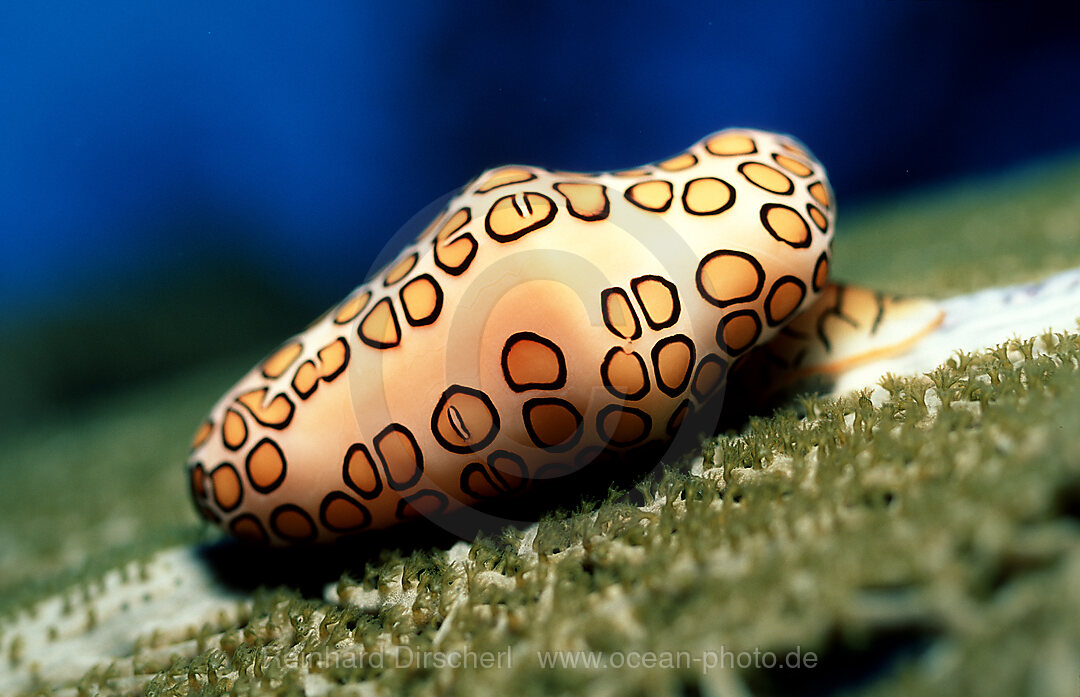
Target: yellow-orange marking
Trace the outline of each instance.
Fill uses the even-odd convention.
[[[757,149],[755,143],[749,136],[738,134],[733,134],[725,133],[713,137],[707,140],[705,144],[706,150],[714,155],[723,156],[741,155],[754,153]]]

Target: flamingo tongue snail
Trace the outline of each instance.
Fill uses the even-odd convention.
[[[528,490],[535,481],[574,471],[605,455],[672,438],[684,420],[724,388],[729,370],[748,355],[792,376],[840,370],[866,356],[897,350],[938,324],[942,314],[929,302],[888,298],[871,291],[827,284],[835,208],[823,168],[801,144],[784,135],[734,128],[717,132],[670,159],[632,170],[586,175],[517,165],[488,170],[472,182],[389,264],[303,332],[290,339],[227,391],[198,430],[187,465],[191,492],[201,514],[242,539],[278,544],[328,540]]]

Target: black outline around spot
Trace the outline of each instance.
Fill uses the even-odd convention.
[[[416,484],[420,480],[424,469],[423,454],[413,434],[403,425],[395,422],[390,424],[377,434],[373,440],[373,445],[382,466],[386,481],[389,487],[396,491],[405,490]],[[409,442],[414,451],[416,465],[414,474],[405,482],[397,482],[391,474],[386,458],[380,448],[380,443],[392,432],[402,433]]]
[[[651,383],[649,378],[647,364],[639,353],[635,351],[626,351],[620,346],[615,346],[607,352],[600,368],[601,381],[610,394],[618,398],[634,401],[644,398],[649,392],[651,388]],[[639,391],[632,393],[624,393],[617,389],[611,381],[608,373],[611,361],[617,353],[626,353],[630,356],[636,358],[640,367],[643,378],[643,386]]]
[[[432,489],[422,489],[406,497],[401,498],[398,503],[395,513],[396,517],[400,520],[407,520],[406,516],[404,515],[405,507],[415,500],[426,497],[434,497],[440,502],[440,509],[426,514],[418,512],[418,516],[435,516],[444,513],[448,504],[448,498],[443,492]]]
[[[311,359],[305,360],[297,369],[289,384],[301,399],[305,400],[315,393],[320,382],[329,383],[338,377],[348,366],[351,359],[351,351],[348,341],[343,337],[338,337],[318,350],[317,355],[321,364],[317,366]],[[329,374],[322,374],[322,364],[325,364],[324,352],[339,341],[344,347],[344,357],[341,365]],[[298,386],[296,381],[303,366],[309,363],[315,371],[315,378],[309,391],[302,391]]]
[[[244,490],[243,481],[237,468],[232,464],[228,462],[223,462],[208,472],[213,491],[212,500],[220,510],[226,513],[232,512],[240,506],[244,499]],[[236,503],[230,507],[226,507],[222,505],[218,497],[217,486],[213,479],[214,473],[223,468],[227,468],[231,470],[236,477],[239,491],[239,494]]]
[[[250,450],[245,458],[245,473],[252,488],[258,492],[263,494],[270,493],[281,485],[286,476],[288,464],[284,454],[280,446],[273,440],[269,438],[263,438]],[[267,443],[274,448],[280,458],[282,464],[281,473],[270,485],[263,487],[256,484],[251,471],[251,460],[255,452],[265,444]]]
[[[518,393],[533,389],[550,390],[559,389],[565,385],[567,377],[567,368],[564,356],[558,345],[546,338],[533,332],[527,331],[523,332],[517,332],[508,337],[502,349],[500,361],[504,379],[511,390]],[[509,354],[513,345],[521,341],[531,341],[551,349],[557,359],[558,369],[557,375],[554,381],[549,383],[518,383],[513,380],[510,373],[508,362]]]
[[[795,190],[795,185],[793,180],[787,175],[773,167],[761,162],[752,160],[741,163],[737,168],[740,174],[750,183],[759,189],[770,193],[776,195],[788,196],[793,194]],[[786,191],[775,191],[764,186],[753,180],[750,176],[745,173],[744,168],[750,165],[756,165],[767,168],[783,177],[788,182],[788,187]]]
[[[721,375],[717,384],[717,388],[725,382],[728,372],[728,363],[716,354],[710,353],[703,357],[694,370],[694,374],[691,383],[690,388],[692,396],[700,403],[704,403],[711,395],[705,395],[698,391],[698,379],[704,367],[708,363],[715,363],[721,365]]]
[[[401,341],[401,328],[391,298],[387,295],[375,303],[358,324],[356,332],[361,341],[367,345],[377,349],[388,349],[400,345]],[[364,324],[380,305],[385,302],[389,308],[390,314],[397,336],[397,340],[391,343],[372,340],[365,336],[363,329]]]
[[[447,238],[440,243],[439,236],[443,229],[437,230],[432,240],[434,262],[437,266],[449,275],[456,276],[460,275],[466,271],[476,256],[479,246],[475,237],[468,231],[451,240],[449,237],[462,229],[472,221],[471,207],[464,206],[452,214],[447,222],[460,212],[464,211],[466,215],[465,221],[451,232],[447,234]],[[471,245],[470,251],[462,262],[456,266],[452,266],[443,262],[440,257],[439,252],[441,248],[451,246],[463,239],[468,239]]]
[[[636,340],[642,336],[642,330],[641,323],[637,316],[629,297],[623,289],[618,287],[612,287],[606,289],[601,292],[601,307],[604,323],[611,333],[621,339],[628,340]],[[607,298],[613,294],[617,294],[621,296],[625,302],[634,321],[635,327],[634,333],[628,337],[617,331],[609,315]]]
[[[683,208],[687,213],[697,216],[707,216],[716,215],[732,208],[735,203],[736,197],[736,190],[730,183],[716,177],[700,177],[689,181],[685,184],[681,198]],[[727,187],[729,193],[729,197],[727,202],[719,208],[712,210],[699,212],[690,208],[687,201],[687,196],[692,183],[712,179]]]
[[[711,252],[700,260],[695,275],[695,283],[700,296],[707,302],[717,307],[723,308],[735,304],[753,301],[758,297],[764,288],[765,272],[760,262],[752,255],[741,251],[725,249],[721,249]],[[750,261],[757,275],[757,283],[754,290],[751,294],[726,300],[719,300],[707,293],[702,282],[702,270],[707,263],[718,256],[734,256]]]
[[[544,194],[536,191],[522,191],[502,197],[490,206],[485,216],[485,229],[489,237],[497,242],[504,243],[516,240],[531,232],[547,226],[554,220],[558,210],[555,202]],[[492,213],[503,201],[510,200],[510,204],[521,214],[514,199],[519,192],[531,215],[532,206],[529,202],[529,195],[539,196],[549,203],[550,210],[548,215],[541,219],[509,234],[504,235],[496,232],[491,227],[490,218]]]
[[[775,281],[765,299],[764,304],[765,315],[768,326],[774,327],[797,314],[799,307],[807,297],[807,288],[805,283],[797,277],[790,275],[785,275]],[[788,283],[794,283],[800,290],[802,295],[795,307],[789,314],[782,318],[776,318],[772,317],[771,304],[775,294],[781,286]]]
[[[228,526],[230,533],[236,538],[246,542],[254,542],[265,543],[269,542],[269,537],[261,521],[254,515],[250,513],[245,513],[237,516],[231,520]],[[245,520],[253,522],[256,526],[261,536],[260,540],[252,540],[237,533],[235,529],[237,524]]]
[[[269,387],[264,387],[248,391],[238,396],[233,402],[239,404],[245,408],[259,424],[277,430],[283,430],[288,426],[295,413],[295,403],[283,392],[274,395],[270,400],[271,405],[278,397],[284,398],[289,407],[289,412],[285,419],[279,423],[272,423],[264,421],[255,413],[254,409],[241,401],[241,397],[258,392],[263,392],[263,398],[261,402],[266,402],[266,397],[269,393]]]
[[[506,492],[515,492],[523,489],[527,487],[529,482],[529,474],[528,469],[523,458],[515,453],[505,450],[496,450],[489,454],[487,458],[487,468],[494,477],[499,480]],[[512,486],[503,477],[504,471],[493,464],[497,459],[507,459],[512,461],[517,465],[518,471],[517,475],[520,482],[517,486]]]
[[[208,493],[206,483],[208,475],[206,469],[201,462],[195,462],[189,469],[189,489],[193,500],[197,503],[208,498]],[[202,489],[203,489],[201,496],[196,490],[194,474],[197,471],[201,472]]]
[[[609,404],[600,410],[597,416],[596,427],[598,435],[603,438],[605,443],[620,448],[631,447],[646,441],[651,433],[652,429],[652,419],[648,413],[640,409],[623,405]],[[608,434],[604,427],[604,421],[612,412],[625,412],[641,418],[645,426],[643,434],[639,437],[630,441],[623,442],[615,441],[612,434]]]
[[[656,378],[657,387],[665,394],[671,397],[675,397],[684,392],[691,378],[696,362],[696,347],[694,343],[688,336],[681,334],[676,334],[662,339],[655,344],[651,352],[651,357]],[[679,343],[688,347],[690,354],[687,370],[680,383],[675,387],[669,388],[662,378],[659,361],[661,349],[673,343]]]
[[[686,422],[686,419],[691,416],[692,406],[690,399],[684,399],[672,412],[665,426],[665,431],[669,437],[674,437]],[[674,424],[681,412],[683,416],[677,428]]]
[[[819,292],[825,287],[825,283],[819,287],[817,284],[818,271],[823,263],[828,264],[829,261],[827,252],[822,252],[815,264],[814,270],[811,278],[812,280],[812,287],[815,292]],[[827,283],[827,276],[826,278],[826,285]]]
[[[662,179],[650,179],[650,180],[633,184],[624,191],[624,198],[639,209],[655,213],[661,213],[670,209],[674,196],[674,191],[673,184],[669,181]],[[667,185],[669,193],[667,202],[661,207],[657,208],[649,207],[636,201],[632,197],[631,192],[636,188],[645,184],[655,183],[656,181]]]
[[[833,196],[829,188],[823,179],[811,183],[807,185],[807,192],[813,199],[815,201],[819,203],[825,208],[831,210],[832,206]],[[825,193],[825,197],[829,200],[830,204],[826,204],[822,202],[811,192],[811,188],[816,184],[820,184]]]
[[[235,452],[241,449],[248,439],[250,429],[244,420],[241,412],[230,405],[226,410],[225,416],[222,418],[221,431],[222,443],[226,449]],[[235,447],[229,444],[225,435],[226,431],[225,427],[228,417],[228,412],[233,412],[240,418],[243,429],[243,437],[240,442]]]
[[[488,395],[482,391],[456,384],[445,389],[432,413],[430,424],[432,433],[439,445],[451,452],[459,454],[468,454],[477,452],[487,447],[497,435],[501,427],[500,415]],[[483,438],[477,442],[461,446],[450,443],[441,432],[439,428],[439,420],[449,401],[455,394],[462,394],[478,398],[491,415],[492,419],[491,426]]]
[[[320,376],[320,380],[325,383],[331,382],[339,376],[348,366],[351,359],[351,351],[348,341],[343,337],[339,336],[333,341],[320,348],[317,354],[321,363],[325,364],[324,352],[337,342],[341,342],[344,347],[344,357],[340,366],[331,373]]]
[[[369,500],[377,499],[383,490],[383,484],[377,466],[365,444],[355,442],[348,450],[343,460],[342,469],[342,477],[345,484],[364,499]],[[349,476],[349,464],[356,450],[361,450],[374,475],[375,485],[374,489],[370,491],[363,489]]]
[[[436,280],[429,273],[424,273],[417,276],[401,287],[398,293],[402,308],[408,324],[414,327],[425,326],[431,324],[437,320],[442,310],[444,295],[442,288]],[[428,280],[434,289],[436,298],[434,307],[431,313],[425,317],[414,319],[410,313],[408,305],[405,301],[405,289],[422,280]]]
[[[295,372],[290,384],[292,388],[302,400],[305,400],[313,394],[316,390],[320,379],[318,371],[318,368],[312,360],[309,359],[302,362]],[[301,390],[297,384],[297,380],[301,371],[305,365],[310,365],[315,372],[315,376],[308,391]]]
[[[583,417],[573,404],[563,399],[551,397],[540,397],[527,400],[522,407],[522,415],[525,428],[533,444],[547,452],[556,453],[566,452],[576,446],[583,434]],[[576,428],[574,434],[564,442],[548,445],[539,438],[531,422],[530,415],[535,408],[546,405],[559,406],[569,411],[576,422]]]
[[[681,313],[681,303],[676,285],[667,279],[657,275],[644,275],[630,280],[631,290],[643,312],[646,322],[651,329],[658,330],[673,326],[678,320]],[[661,283],[671,294],[673,307],[670,318],[662,323],[654,323],[649,312],[638,291],[638,286],[642,283],[649,280]]]
[[[728,355],[734,357],[752,348],[760,337],[762,330],[762,322],[756,311],[748,309],[733,312],[725,315],[717,325],[716,336],[716,341],[719,347]],[[730,322],[737,318],[746,316],[750,317],[754,320],[755,326],[755,332],[753,338],[744,348],[733,350],[726,343],[723,338],[723,330]]]
[[[472,247],[459,265],[454,266],[444,263],[438,254],[440,247],[437,240],[434,241],[435,253],[435,266],[444,270],[452,276],[461,276],[469,267],[476,255],[476,250],[480,249],[480,244],[478,244],[472,232],[465,232],[460,236],[447,242],[446,246],[457,244],[460,240],[468,240]]]
[[[813,204],[808,202],[806,205],[808,217],[809,217],[814,226],[818,228],[820,232],[827,233],[829,228],[828,216]],[[813,215],[814,210],[825,220],[825,226],[823,227],[819,225]]]
[[[314,540],[317,535],[317,527],[315,522],[307,511],[300,507],[294,504],[282,504],[274,509],[270,516],[270,528],[278,537],[291,542],[306,542]],[[311,528],[311,533],[303,537],[296,537],[283,533],[278,526],[278,518],[286,512],[294,512],[298,513],[307,521]]]
[[[553,184],[553,189],[566,199],[567,204],[566,209],[571,216],[587,222],[592,222],[606,219],[610,214],[610,201],[607,195],[607,187],[601,184],[597,184],[593,182],[571,182],[557,182]],[[570,198],[566,193],[558,188],[562,185],[582,185],[599,186],[604,203],[602,210],[597,215],[585,215],[576,211]]]
[[[814,175],[814,168],[808,164],[800,161],[790,155],[775,152],[770,155],[779,168],[780,167],[794,176],[804,177],[809,177]],[[803,165],[810,171],[806,174],[799,174],[786,167],[778,161],[777,157],[784,157]]]
[[[838,283],[831,305],[820,312],[816,320],[816,331],[817,337],[827,352],[832,351],[832,345],[828,338],[828,334],[825,330],[825,324],[828,319],[835,318],[847,323],[852,327],[857,329],[861,328],[859,322],[844,311],[845,299],[847,287]]]
[[[478,500],[484,500],[498,497],[505,493],[502,486],[494,482],[489,474],[485,465],[479,462],[472,462],[462,469],[459,479],[459,487],[464,494]],[[478,472],[488,483],[495,493],[490,495],[482,495],[473,490],[469,483],[470,475],[474,472]]]
[[[759,217],[763,226],[773,238],[793,248],[799,249],[803,249],[811,246],[812,240],[812,233],[810,226],[799,212],[789,206],[782,204],[772,203],[768,203],[761,206]],[[806,236],[804,241],[799,243],[793,243],[780,236],[768,223],[767,218],[769,211],[778,208],[787,209],[796,215],[806,228]]]
[[[335,490],[326,495],[323,499],[320,505],[319,516],[319,520],[322,525],[329,530],[340,533],[348,533],[357,532],[370,527],[372,520],[372,516],[369,510],[360,502],[354,499],[343,492]],[[343,500],[360,509],[364,516],[364,520],[361,524],[346,528],[342,528],[332,525],[327,518],[327,511],[334,500]]]
[[[471,264],[477,253],[479,245],[475,237],[471,233],[467,232],[452,240],[447,242],[445,246],[450,246],[455,245],[462,240],[468,240],[471,246],[470,250],[461,263],[456,266],[452,266],[442,261],[439,254],[440,247],[437,240],[434,243],[434,260],[437,266],[449,275],[458,276],[465,272]]]

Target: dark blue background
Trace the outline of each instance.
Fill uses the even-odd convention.
[[[4,249],[0,259],[0,303],[11,316],[61,311],[97,297],[133,295],[162,275],[211,288],[237,259],[263,271],[267,283],[323,306],[360,281],[381,241],[419,209],[490,165],[514,161],[582,171],[629,166],[669,155],[721,126],[748,125],[792,132],[809,145],[829,168],[841,205],[890,191],[998,169],[1080,147],[1080,24],[1056,5],[1003,2],[912,1],[752,3],[395,2],[373,9],[363,2],[147,2],[100,0],[89,3],[4,3],[0,13],[0,187]]]

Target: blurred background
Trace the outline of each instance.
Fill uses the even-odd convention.
[[[1075,155],[1080,149],[1080,22],[1064,4],[885,0],[858,2],[383,3],[321,0],[315,3],[200,2],[152,3],[99,0],[93,3],[4,3],[0,10],[0,202],[4,253],[0,254],[1,417],[13,424],[151,379],[177,374],[226,355],[264,352],[362,281],[382,243],[418,211],[491,165],[519,162],[573,170],[614,169],[659,159],[724,126],[743,125],[791,132],[808,144],[828,168],[843,214],[852,207],[900,192]]]

